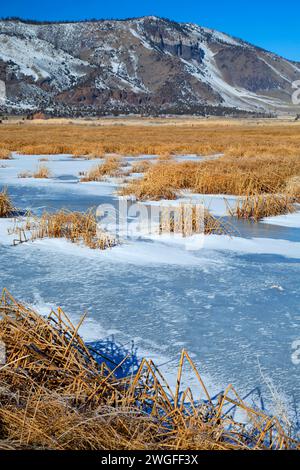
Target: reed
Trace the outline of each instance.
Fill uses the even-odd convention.
[[[286,192],[290,197],[294,199],[295,202],[300,203],[300,176],[295,176],[289,179],[288,180],[286,186]]]
[[[215,234],[220,235],[227,234],[231,235],[233,231],[232,230],[228,223],[221,219],[214,217],[202,204],[182,203],[177,206],[160,206],[160,221],[159,230],[160,234],[173,233],[180,234],[184,237],[192,236],[194,234],[203,234],[208,235]]]
[[[141,179],[133,181],[121,190],[124,194],[133,194],[139,199],[152,199],[157,200],[165,198],[176,199],[176,193],[183,189],[188,189],[196,193],[207,194],[250,195],[269,193],[273,194],[287,192],[287,184],[291,181],[295,183],[300,173],[300,157],[283,157],[279,159],[275,157],[223,157],[218,159],[200,162],[159,162],[152,166]]]
[[[33,178],[39,179],[47,179],[51,177],[51,172],[47,166],[43,165],[39,165],[37,169],[33,174]]]
[[[10,160],[12,158],[11,151],[5,148],[0,148],[0,160]]]
[[[182,350],[179,362],[176,387],[172,389],[161,372],[152,361],[142,360],[137,371],[128,377],[116,378],[116,370],[121,369],[124,361],[115,365],[99,353],[96,361],[78,333],[85,317],[76,326],[60,308],[50,313],[48,317],[41,317],[32,309],[17,301],[4,289],[0,306],[0,339],[6,346],[6,364],[0,368],[0,396],[1,448],[25,449],[78,450],[233,450],[294,449],[299,448],[299,443],[291,438],[284,430],[278,419],[253,408],[239,397],[238,393],[230,386],[215,398],[211,398],[200,375],[188,353]],[[194,375],[206,400],[195,400],[190,388],[185,389],[182,384],[186,369]],[[243,415],[243,423],[233,417],[228,409],[236,409],[236,416]]]
[[[138,200],[142,200],[153,199],[151,200],[170,199],[176,199],[176,191],[190,187],[195,183],[195,173],[198,167],[196,163],[192,162],[176,163],[161,162],[151,166],[142,179],[133,180],[127,185],[120,189],[121,194],[128,195],[134,194]]]
[[[39,165],[36,170],[35,172],[31,173],[31,172],[27,170],[23,171],[18,174],[18,178],[26,178],[47,179],[51,177],[51,172],[47,166],[43,165]]]
[[[152,164],[149,160],[139,160],[141,161],[137,161],[133,162],[131,170],[132,173],[144,173],[149,170]]]
[[[295,212],[295,207],[290,196],[269,194],[259,194],[261,195],[249,196],[238,199],[235,208],[228,208],[229,214],[240,219],[251,219],[257,221],[265,217],[274,216]]]
[[[81,179],[82,182],[95,181],[102,181],[104,177],[114,176],[118,176],[121,172],[120,171],[121,163],[121,159],[117,157],[107,157],[102,164],[97,165],[90,169]]]
[[[4,188],[0,193],[0,218],[5,218],[12,217],[16,210],[9,196],[6,188]]]
[[[142,119],[131,124],[130,120],[124,120],[125,125],[118,125],[118,121],[108,121],[104,120],[94,123],[75,121],[70,124],[65,121],[27,122],[21,126],[13,123],[8,123],[0,127],[0,142],[4,148],[26,154],[69,154],[81,156],[93,155],[99,157],[109,153],[115,153],[121,155],[165,155],[186,154],[209,155],[223,153],[229,157],[242,157],[249,158],[261,156],[266,157],[300,157],[300,136],[298,123],[283,123],[271,121],[245,121],[223,120],[213,121],[197,119],[191,120],[149,120],[145,123]]]
[[[20,243],[24,241],[41,239],[46,238],[64,238],[74,243],[83,244],[92,249],[97,249],[104,250],[112,247],[118,244],[117,240],[111,235],[106,232],[102,231],[98,223],[94,213],[91,209],[85,213],[75,212],[70,212],[65,210],[61,210],[55,213],[44,212],[40,218],[28,217],[24,225],[15,227],[15,233],[24,237],[19,240]],[[26,236],[26,232],[30,232],[30,236]]]

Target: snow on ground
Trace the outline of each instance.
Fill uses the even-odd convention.
[[[5,219],[0,220],[0,288],[8,287],[17,298],[35,305],[44,313],[50,307],[59,305],[77,322],[84,311],[88,311],[88,318],[81,331],[85,339],[90,340],[113,334],[116,340],[124,344],[134,340],[139,354],[154,358],[157,364],[164,364],[163,369],[171,380],[175,373],[180,349],[187,349],[213,392],[232,382],[243,395],[250,393],[251,399],[262,394],[270,405],[271,398],[260,374],[258,364],[280,392],[289,397],[288,402],[300,403],[299,368],[291,361],[292,343],[299,338],[300,317],[299,310],[300,296],[299,279],[300,238],[299,213],[266,220],[261,224],[243,224],[243,235],[233,237],[223,236],[205,236],[203,245],[200,235],[185,239],[179,236],[138,236],[123,240],[120,246],[101,252],[61,240],[45,239],[12,247],[12,236],[7,234],[7,229],[13,224],[13,220]],[[21,170],[35,171],[40,157],[16,156],[14,160],[5,161],[6,168],[0,168],[0,188],[6,184],[16,206],[22,209],[29,207],[36,213],[50,206],[56,208],[65,207],[71,210],[84,210],[102,203],[117,205],[116,181],[110,180],[97,183],[80,183],[77,174],[96,164],[95,160],[74,159],[69,156],[49,156],[49,162],[44,162],[54,175],[48,180],[21,179],[16,176]],[[178,201],[203,201],[215,216],[226,216],[227,208],[224,198],[234,206],[236,197],[192,194],[184,191]],[[187,383],[193,383],[192,374],[187,374]],[[172,205],[175,201],[164,201]]]
[[[300,207],[297,212],[285,215],[282,215],[273,217],[269,217],[265,218],[262,222],[263,223],[274,225],[284,226],[285,227],[289,227],[300,228]]]

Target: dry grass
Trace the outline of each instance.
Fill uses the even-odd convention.
[[[16,211],[16,210],[9,196],[6,188],[0,192],[0,218],[5,218],[13,216],[13,215]]]
[[[0,307],[0,340],[6,345],[7,353],[6,365],[0,368],[0,408],[1,448],[27,449],[80,450],[131,450],[135,449],[154,450],[177,450],[282,449],[296,448],[300,445],[291,439],[284,431],[278,420],[248,406],[230,386],[213,401],[210,397],[200,375],[187,352],[183,351],[179,363],[176,389],[172,390],[152,361],[143,360],[136,374],[127,378],[119,379],[115,376],[115,366],[112,371],[99,353],[98,364],[78,334],[78,329],[82,323],[83,318],[76,327],[61,309],[51,312],[48,318],[43,318],[31,309],[15,301],[8,292],[4,290]],[[194,400],[190,389],[184,390],[182,386],[182,377],[187,367],[193,372],[206,398],[206,402]],[[234,407],[248,418],[248,424],[242,424],[226,412],[228,408]],[[121,363],[116,368],[123,368]]]
[[[269,194],[260,194],[262,195],[248,196],[238,200],[235,208],[233,209],[229,208],[229,212],[231,216],[234,216],[240,219],[250,219],[257,221],[265,217],[274,216],[295,212],[295,208],[292,200],[290,196]]]
[[[117,157],[107,157],[103,163],[95,166],[88,171],[81,179],[82,182],[95,181],[100,181],[109,176],[118,176],[120,173],[121,159]]]
[[[43,165],[39,165],[34,173],[32,173],[29,171],[23,171],[18,174],[18,178],[30,178],[43,179],[47,179],[51,177],[52,175],[50,170],[47,166]]]
[[[145,200],[150,199],[154,200],[167,199],[176,199],[176,191],[190,187],[193,183],[193,179],[195,178],[195,172],[198,168],[198,164],[192,162],[174,163],[161,162],[151,166],[142,179],[136,180],[132,180],[128,185],[121,189],[121,193],[125,195],[133,194],[140,200]]]
[[[148,160],[138,160],[140,161],[133,162],[132,166],[131,173],[144,173],[149,170],[152,165],[152,163]]]
[[[10,160],[12,158],[11,153],[11,151],[7,149],[3,148],[0,148],[0,160]]]
[[[15,240],[15,244],[21,243],[30,240],[34,240],[46,238],[64,238],[74,243],[82,243],[92,249],[99,249],[103,250],[117,245],[117,240],[111,235],[101,230],[93,210],[84,213],[61,210],[55,213],[44,212],[40,218],[28,217],[25,223],[18,224],[14,227],[13,232],[19,235],[19,239]],[[29,231],[30,236],[26,235]]]
[[[218,160],[210,161],[198,164],[198,170],[195,176],[195,183],[193,188],[196,192],[211,193],[242,195],[262,193],[276,193],[285,190],[286,183],[289,178],[300,174],[300,157],[296,156],[284,156],[279,158],[272,156],[262,156],[260,157],[222,157]]]
[[[292,197],[295,201],[300,203],[300,176],[295,176],[287,180],[286,191],[286,193]]]
[[[121,192],[125,194],[133,194],[139,199],[152,199],[157,200],[165,198],[174,199],[178,191],[182,189],[189,189],[196,193],[209,194],[253,195],[263,193],[271,193],[286,192],[287,183],[300,175],[300,158],[295,156],[275,157],[224,157],[215,160],[200,162],[160,162],[152,166],[142,179],[132,181]]]
[[[182,203],[178,206],[160,206],[160,223],[159,230],[160,234],[169,233],[181,234],[185,237],[191,236],[194,234],[203,234],[208,235],[215,234],[220,235],[227,234],[231,234],[232,231],[229,225],[221,219],[216,218],[206,209],[200,204]]]
[[[0,127],[0,143],[6,150],[29,154],[57,154],[90,155],[100,157],[108,153],[114,153],[122,155],[155,155],[182,154],[210,155],[218,153],[236,157],[242,156],[247,157],[268,156],[272,157],[295,156],[300,156],[300,135],[298,123],[277,123],[273,121],[260,121],[256,122],[242,121],[216,121],[194,120],[186,121],[174,120],[168,125],[169,120],[158,120],[156,126],[154,121],[146,123],[140,120],[141,125],[137,125],[138,120],[132,125],[120,125],[118,120],[109,124],[99,125],[74,123],[68,125],[62,120],[59,124],[52,120],[41,123],[28,122],[21,125],[9,123]]]
[[[33,174],[33,178],[39,179],[39,178],[43,179],[47,179],[51,177],[51,172],[48,167],[44,165],[40,165],[37,169]]]

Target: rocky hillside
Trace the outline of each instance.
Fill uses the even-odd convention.
[[[166,112],[183,113],[193,112],[219,114],[229,113],[233,110],[243,110],[255,112],[283,112],[291,108],[292,82],[300,79],[300,63],[292,62],[228,35],[192,24],[178,23],[155,17],[145,17],[120,21],[109,20],[71,23],[32,23],[19,20],[0,20],[0,80],[5,83],[6,96],[0,97],[2,109],[23,113],[39,109],[55,114],[148,113],[162,113]]]

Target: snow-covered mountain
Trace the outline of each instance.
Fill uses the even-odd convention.
[[[56,113],[89,112],[99,113],[124,112],[213,112],[220,115],[232,108],[257,112],[282,112],[292,109],[292,83],[300,78],[300,63],[292,62],[228,35],[192,24],[179,23],[155,17],[145,17],[120,21],[107,20],[72,23],[32,23],[19,20],[0,20],[0,78],[6,87],[6,99],[3,105],[16,111],[35,109],[47,109]]]

